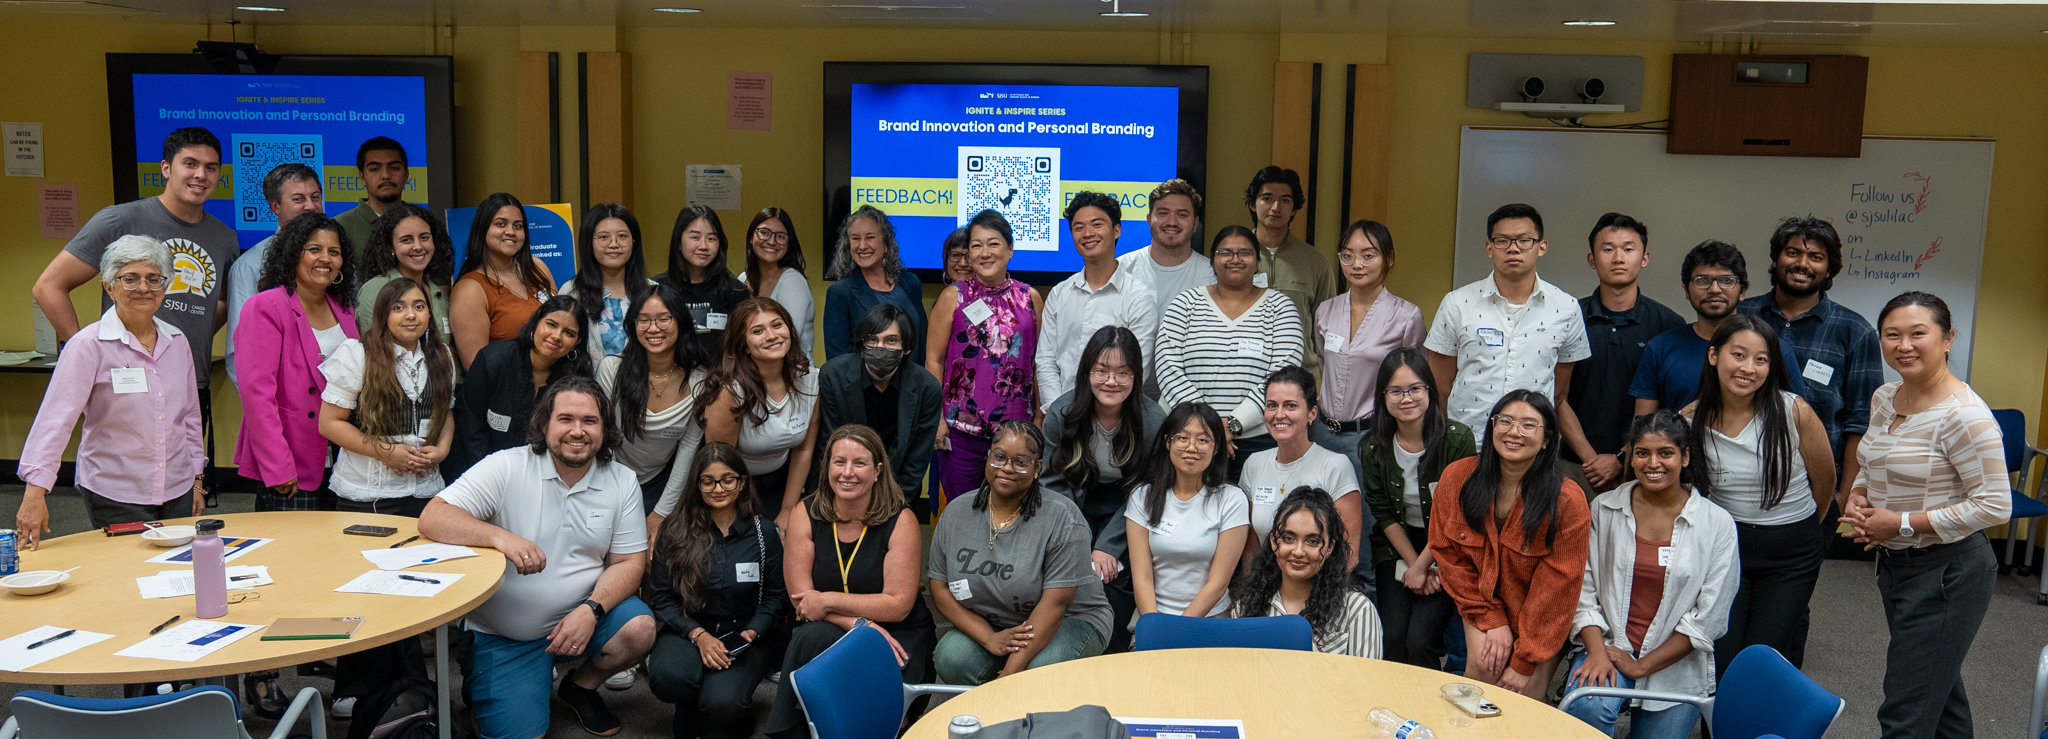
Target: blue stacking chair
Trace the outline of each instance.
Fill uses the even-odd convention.
[[[84,737],[123,737],[129,739],[252,739],[243,724],[240,707],[232,691],[219,686],[202,686],[172,693],[125,699],[97,699],[63,696],[40,691],[23,691],[14,695],[9,704],[13,716],[0,726],[0,739],[74,739]],[[318,689],[307,687],[299,691],[268,739],[285,739],[303,716],[309,720],[312,739],[327,739],[326,715]]]
[[[1133,651],[1187,648],[1253,648],[1310,651],[1314,650],[1312,626],[1299,615],[1235,619],[1203,618],[1172,615],[1155,612],[1140,616],[1133,632]]]
[[[1599,696],[1679,702],[1696,705],[1715,739],[1760,739],[1769,735],[1787,739],[1820,739],[1845,706],[1845,701],[1812,681],[1772,648],[1754,644],[1737,655],[1719,684],[1717,695],[1704,698],[1673,693],[1610,687],[1584,687],[1571,691],[1560,704],[1560,711],[1582,698]]]
[[[805,712],[812,739],[894,739],[911,701],[921,695],[950,695],[966,692],[969,687],[931,684],[905,684],[893,651],[882,634],[867,626],[864,619],[829,648],[788,677]]]
[[[1994,409],[1992,413],[1998,424],[2002,437],[2006,469],[2011,478],[2012,515],[2007,527],[2006,548],[2001,573],[2010,573],[2016,566],[2023,571],[2032,566],[2032,547],[2028,546],[2022,557],[2016,559],[2015,552],[2018,540],[2019,521],[2048,515],[2048,504],[2044,504],[2038,497],[2042,480],[2048,479],[2048,473],[2035,480],[2035,496],[2025,493],[2034,458],[2047,455],[2027,443],[2025,416],[2021,411],[2013,409]],[[2044,569],[2044,586],[2041,592],[2048,592],[2048,569]],[[2037,603],[2043,599],[2037,595]]]

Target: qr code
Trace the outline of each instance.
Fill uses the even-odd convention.
[[[232,139],[235,212],[235,229],[240,230],[273,231],[279,226],[261,187],[265,177],[277,166],[288,163],[300,163],[312,168],[322,180],[323,136],[311,134],[233,134]]]
[[[1018,250],[1054,251],[1058,249],[1057,227],[1060,216],[1061,150],[1056,148],[992,147],[959,147],[958,183],[957,187],[958,223],[963,226],[984,209],[993,209],[1003,215],[1013,230],[1013,247]]]

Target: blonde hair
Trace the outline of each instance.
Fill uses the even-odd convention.
[[[866,526],[879,526],[889,523],[906,505],[904,492],[894,478],[882,440],[874,430],[864,425],[848,424],[838,428],[829,436],[824,448],[826,452],[825,471],[821,473],[820,488],[811,495],[808,504],[809,514],[815,519],[837,523],[846,523],[839,519],[834,500],[835,496],[829,489],[829,473],[832,451],[840,441],[852,441],[865,448],[874,460],[878,476],[870,491],[870,500],[861,521]]]

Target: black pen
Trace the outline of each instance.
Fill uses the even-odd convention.
[[[71,629],[48,638],[30,644],[26,649],[34,649],[76,634],[76,629]]]
[[[229,581],[236,581],[256,579],[260,576],[257,575],[244,575],[240,576],[229,577]]]
[[[418,540],[422,537],[419,535],[415,535],[411,537],[394,544],[386,548],[393,548],[391,549],[399,548],[414,541]]]
[[[417,577],[412,575],[400,574],[398,578],[405,580],[430,584],[441,584],[441,581],[433,579]]]
[[[178,621],[182,617],[178,615],[174,615],[170,619],[155,627],[148,632],[150,635],[154,635]]]

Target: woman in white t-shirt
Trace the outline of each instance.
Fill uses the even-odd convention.
[[[619,352],[605,356],[597,370],[597,380],[608,396],[624,442],[615,449],[616,460],[633,469],[641,486],[643,512],[647,514],[650,542],[687,487],[687,473],[704,433],[692,400],[702,390],[708,373],[680,339],[687,312],[677,313],[683,301],[668,284],[657,282],[637,292],[622,312],[622,323],[631,339]]]
[[[336,510],[416,517],[445,484],[437,466],[447,457],[454,436],[451,415],[454,393],[453,357],[432,327],[439,322],[420,283],[401,276],[388,281],[364,310],[373,316],[361,340],[347,339],[318,367],[328,382],[321,395],[320,433],[340,448],[329,485],[337,495]]]
[[[1779,336],[1765,320],[1740,314],[1724,320],[1710,341],[1698,399],[1681,412],[1695,424],[1689,454],[1707,472],[1694,481],[1701,494],[1726,509],[1738,524],[1741,585],[1730,603],[1727,630],[1714,644],[1718,675],[1742,649],[1754,644],[1770,645],[1795,666],[1802,665],[1809,620],[1808,607],[1824,557],[1825,543],[1815,524],[1816,511],[1825,511],[1835,488],[1835,469],[1825,429],[1809,404],[1788,390],[1789,358],[1778,356]]]
[[[1360,532],[1372,528],[1363,508],[1356,475],[1348,457],[1312,443],[1311,429],[1318,420],[1317,386],[1313,376],[1300,366],[1289,365],[1271,374],[1265,383],[1264,425],[1278,447],[1252,454],[1246,461],[1237,484],[1250,495],[1250,516],[1256,535],[1248,537],[1241,565],[1248,567],[1257,557],[1275,524],[1275,514],[1291,490],[1304,486],[1320,489],[1334,498],[1334,505],[1343,522],[1348,556],[1341,565],[1345,572],[1357,573]],[[1352,578],[1368,593],[1373,581],[1370,568]]]
[[[777,526],[787,525],[787,512],[796,506],[811,464],[817,421],[818,379],[805,353],[796,348],[792,321],[787,310],[773,299],[756,297],[741,301],[733,310],[723,341],[723,358],[695,398],[701,412],[705,440],[729,443],[739,449],[761,501],[760,511],[775,511]]]
[[[1219,447],[1226,441],[1224,422],[1206,403],[1182,402],[1168,415],[1152,448],[1152,464],[1144,483],[1134,488],[1124,513],[1138,614],[1161,612],[1175,615],[1220,616],[1230,609],[1228,586],[1249,534],[1249,500],[1240,489],[1226,482],[1227,460]]]

